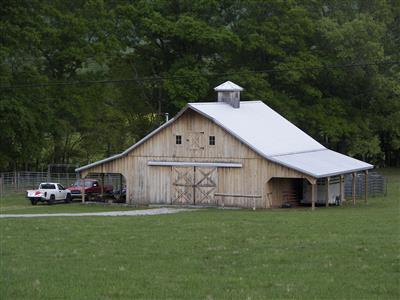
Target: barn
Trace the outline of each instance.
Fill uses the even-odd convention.
[[[122,174],[125,179],[127,192],[127,204],[146,205],[150,204],[171,205],[222,206],[264,208],[299,205],[321,205],[337,204],[344,200],[343,193],[343,175],[363,171],[368,172],[372,165],[328,149],[315,140],[261,101],[239,101],[243,88],[228,80],[214,89],[218,95],[218,101],[189,103],[173,118],[121,153],[76,169],[83,178],[95,174]]]

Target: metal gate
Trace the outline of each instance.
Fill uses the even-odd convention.
[[[217,168],[186,167],[172,167],[172,204],[191,205],[215,205],[216,203],[214,196],[217,186]]]

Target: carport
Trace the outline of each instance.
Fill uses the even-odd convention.
[[[98,173],[90,172],[81,177],[82,184],[81,185],[81,199],[82,203],[87,201],[106,202],[111,202],[126,203],[126,196],[124,192],[126,189],[126,180],[122,173]],[[95,192],[89,195],[85,191],[84,186],[88,188],[89,187],[95,190]]]
[[[361,171],[365,172],[365,186],[368,186],[368,171],[372,166],[358,160],[330,150],[326,149],[302,153],[295,153],[283,155],[278,155],[273,158],[275,162],[289,166],[294,169],[301,172],[306,175],[307,180],[303,186],[303,204],[311,204],[313,210],[317,204],[324,204],[327,206],[336,202],[336,197],[339,197],[339,204],[346,200],[344,197],[344,175],[348,174],[352,174],[352,200],[354,204],[356,195],[355,190],[355,180],[357,172]],[[368,189],[366,189],[364,198],[366,203],[368,196]],[[335,193],[332,192],[335,188]]]

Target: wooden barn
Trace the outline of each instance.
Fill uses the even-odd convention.
[[[215,102],[189,103],[172,119],[168,121],[122,153],[81,167],[77,169],[83,178],[95,174],[115,173],[124,175],[127,191],[127,203],[141,205],[151,204],[170,205],[186,205],[225,206],[266,208],[305,204],[309,204],[313,207],[317,204],[339,204],[343,199],[343,175],[371,169],[372,165],[327,149],[261,101],[240,101],[240,93],[244,90],[239,86],[229,81],[215,88],[219,100]]]

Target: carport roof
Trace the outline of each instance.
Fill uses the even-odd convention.
[[[373,167],[372,165],[328,149],[327,149],[298,153],[274,156],[270,157],[271,160],[277,163],[296,170],[311,176],[318,178],[332,176],[369,169]]]

